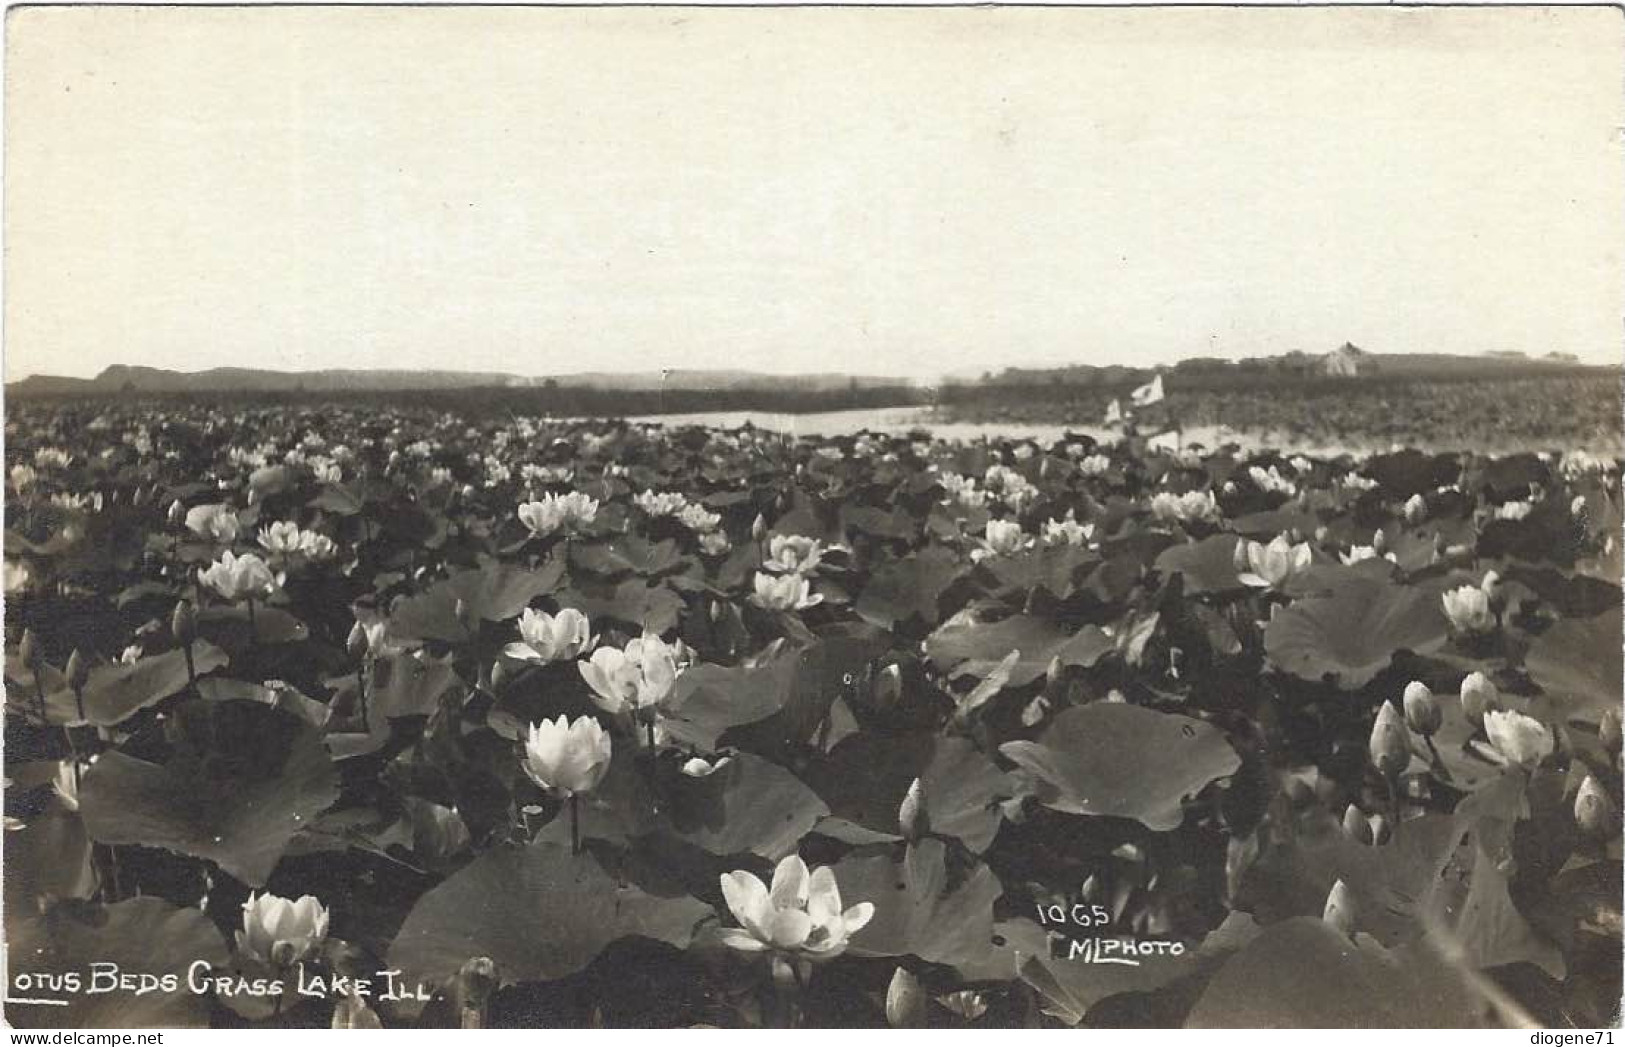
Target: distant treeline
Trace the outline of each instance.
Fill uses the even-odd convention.
[[[410,390],[183,392],[128,391],[112,394],[34,394],[27,399],[73,401],[101,399],[113,395],[125,403],[240,406],[245,408],[281,405],[304,407],[325,403],[374,404],[381,410],[411,408],[452,411],[472,418],[494,413],[518,416],[608,417],[715,412],[758,411],[780,413],[810,413],[916,405],[934,403],[934,391],[923,387],[897,385],[820,390],[757,388],[705,390],[619,390],[585,387],[474,387],[432,390]]]

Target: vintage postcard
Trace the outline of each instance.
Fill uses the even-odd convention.
[[[18,1029],[975,1028],[1611,1028],[1621,1006],[1621,273],[1625,247],[1625,16],[1610,7],[21,6],[6,17],[4,87],[4,1023]]]

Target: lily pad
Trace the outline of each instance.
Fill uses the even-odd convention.
[[[1052,661],[1059,658],[1063,665],[1090,667],[1116,646],[1099,628],[1091,625],[1072,635],[1047,619],[1018,614],[990,623],[982,622],[969,608],[933,632],[925,641],[925,652],[934,664],[953,675],[983,675],[1000,665],[1013,650],[1021,653],[1010,670],[1008,683],[1012,688],[1026,685],[1046,674]]]
[[[612,942],[631,935],[652,938],[682,948],[688,945],[699,922],[715,915],[710,907],[682,893],[656,894],[611,876],[591,854],[572,855],[568,848],[545,842],[521,848],[503,847],[487,852],[419,899],[395,938],[387,961],[409,978],[432,984],[451,977],[472,957],[490,958],[505,983],[554,980],[584,969]]]
[[[229,961],[229,951],[214,924],[200,910],[177,907],[154,897],[138,897],[101,907],[57,906],[42,915],[8,921],[8,997],[4,1014],[9,1026],[27,1028],[205,1028],[209,1026],[209,996],[190,991],[188,973],[194,963],[223,968]],[[105,972],[112,968],[132,976],[148,975],[158,982],[143,991],[93,991],[93,969]],[[78,992],[53,988],[70,975],[78,977]],[[23,988],[22,977],[55,975]],[[61,1005],[22,1003],[18,999],[63,1001]],[[163,988],[164,977],[174,978],[174,989]]]
[[[185,689],[189,680],[185,652],[176,649],[141,658],[131,663],[116,663],[93,668],[84,690],[84,716],[79,715],[77,699],[71,689],[63,687],[47,695],[47,716],[51,723],[75,726],[86,724],[108,727],[121,723],[137,712]],[[229,660],[224,652],[210,643],[199,641],[194,644],[193,655],[197,673],[201,675],[225,666]]]
[[[1313,683],[1329,677],[1343,690],[1358,690],[1389,665],[1395,653],[1405,649],[1423,655],[1440,649],[1447,639],[1448,625],[1437,595],[1424,589],[1402,586],[1364,572],[1351,571],[1330,596],[1302,600],[1275,610],[1265,629],[1265,649],[1272,663],[1283,671]]]
[[[1055,810],[1075,814],[1132,818],[1157,831],[1177,828],[1183,819],[1183,802],[1217,780],[1229,776],[1240,767],[1240,758],[1222,731],[1202,721],[1119,702],[1096,702],[1063,711],[1037,741],[1007,741],[999,751],[1049,787],[1038,794],[1041,802]]]
[[[993,931],[993,905],[1003,892],[1001,883],[988,867],[979,863],[961,876],[950,878],[947,849],[941,840],[927,839],[911,844],[900,861],[885,847],[878,852],[854,853],[837,864],[834,874],[846,907],[866,900],[876,905],[873,919],[851,939],[851,953],[862,956],[916,956],[928,962],[954,965],[969,962],[985,954]]]
[[[221,868],[251,886],[264,886],[292,837],[337,798],[337,777],[317,731],[290,713],[253,701],[196,701],[178,707],[173,714],[174,749],[165,763],[152,763],[117,750],[106,753],[84,774],[80,792],[81,811],[88,832],[97,842],[158,847],[216,862]]]
[[[390,634],[398,639],[434,639],[457,644],[467,638],[467,631],[456,615],[456,605],[461,599],[468,614],[485,621],[504,621],[516,617],[537,597],[554,592],[563,581],[564,568],[558,561],[550,561],[536,570],[510,564],[491,564],[460,572],[434,585],[422,594],[404,599],[395,605],[390,615]]]

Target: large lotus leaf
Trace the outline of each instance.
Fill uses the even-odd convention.
[[[340,484],[326,484],[320,493],[307,504],[311,507],[343,516],[353,515],[361,511],[365,504],[361,495]]]
[[[671,702],[675,711],[663,722],[668,734],[674,740],[705,751],[715,750],[722,734],[729,729],[761,721],[779,711],[789,699],[794,689],[797,664],[793,654],[783,654],[781,647],[772,647],[765,656],[736,667],[727,667],[706,663],[693,666],[678,677]]]
[[[80,717],[77,699],[71,689],[63,687],[47,695],[47,713],[50,723],[78,726],[88,723],[101,727],[109,727],[121,723],[135,713],[183,690],[189,681],[185,652],[175,649],[127,663],[115,663],[94,668],[84,689],[84,716]],[[197,673],[201,675],[222,667],[230,661],[225,653],[210,643],[199,641],[194,644],[193,655]]]
[[[1183,574],[1186,593],[1194,595],[1245,589],[1234,566],[1234,555],[1239,539],[1231,534],[1219,534],[1198,541],[1178,544],[1165,549],[1156,559],[1155,568],[1164,575]]]
[[[367,705],[369,717],[396,718],[431,715],[437,708],[442,695],[462,682],[450,660],[441,661],[412,654],[398,654],[371,662]]]
[[[562,591],[556,596],[561,605],[582,611],[595,623],[608,619],[651,633],[663,634],[676,627],[685,605],[681,597],[666,584],[651,585],[641,578],[634,577],[613,585],[593,585],[578,581],[569,589]]]
[[[432,586],[424,593],[401,600],[392,609],[389,622],[391,635],[400,639],[435,639],[452,643],[467,639],[467,631],[456,615],[457,601],[462,600],[468,613],[487,621],[503,621],[516,617],[536,598],[556,590],[564,578],[564,566],[557,561],[550,561],[534,571],[518,565],[493,563],[460,572]]]
[[[1414,449],[1408,449],[1372,457],[1360,470],[1363,475],[1377,481],[1381,490],[1391,498],[1402,501],[1414,494],[1427,494],[1454,482],[1460,474],[1460,464],[1454,455],[1429,455]]]
[[[809,772],[809,779],[841,819],[879,833],[895,834],[899,831],[898,810],[912,782],[918,777],[930,833],[956,838],[977,854],[988,849],[1002,822],[1001,802],[1017,794],[1016,784],[969,740],[919,731],[904,734],[854,733],[830,750],[829,759]]]
[[[996,578],[1002,591],[1044,589],[1057,597],[1066,598],[1075,589],[1079,572],[1084,568],[1099,561],[1099,554],[1084,547],[1067,544],[1042,547],[1013,556],[994,557],[984,561],[983,567]]]
[[[25,1028],[206,1028],[209,1024],[209,996],[191,992],[187,975],[194,963],[223,968],[229,961],[229,952],[216,926],[200,910],[178,907],[154,897],[138,897],[96,908],[63,904],[30,919],[8,919],[8,999],[4,1008],[7,1025]],[[112,969],[133,976],[173,977],[177,986],[171,991],[151,984],[144,990],[110,990],[103,981]],[[79,991],[65,991],[31,983],[24,989],[21,979],[34,975],[78,978]],[[59,1000],[67,1005],[29,1005],[18,1000]]]
[[[928,625],[934,625],[941,619],[940,598],[966,567],[951,550],[941,546],[932,546],[905,558],[887,562],[874,571],[859,597],[855,610],[863,618],[883,628],[890,628],[916,616]]]
[[[1514,564],[1501,571],[1504,584],[1528,589],[1528,595],[1566,618],[1587,618],[1622,607],[1620,575],[1617,571],[1610,582],[1582,573],[1568,574],[1553,568],[1540,568]]]
[[[1618,605],[1592,618],[1560,620],[1534,640],[1525,660],[1527,671],[1556,707],[1572,722],[1597,723],[1603,712],[1611,709],[1618,712],[1622,703],[1622,618],[1621,609]]]
[[[869,506],[846,504],[840,508],[840,518],[843,530],[855,530],[881,538],[908,540],[916,536],[920,527],[919,521],[905,511],[898,509],[887,510]]]
[[[1431,953],[1408,949],[1389,951],[1369,939],[1351,939],[1317,917],[1300,917],[1271,926],[1233,955],[1217,971],[1185,1020],[1188,1028],[1351,1028],[1462,1027],[1477,1024],[1475,1002],[1453,967]]]
[[[984,676],[1001,663],[1013,650],[1021,653],[1011,669],[1008,686],[1021,687],[1046,674],[1052,661],[1058,658],[1063,666],[1092,666],[1116,646],[1098,627],[1089,625],[1073,635],[1049,620],[1020,613],[989,624],[981,622],[969,609],[942,625],[925,640],[925,653],[935,665],[957,677],[965,675]]]
[[[1443,646],[1449,630],[1438,595],[1425,589],[1398,585],[1365,572],[1350,572],[1330,596],[1305,599],[1274,611],[1265,629],[1265,649],[1273,665],[1301,679],[1316,681],[1331,677],[1342,690],[1357,690],[1390,664],[1394,654],[1402,649],[1425,655]]]
[[[592,854],[572,855],[568,848],[545,842],[521,848],[501,847],[484,854],[420,898],[396,936],[388,957],[389,966],[402,970],[406,978],[432,984],[452,976],[472,957],[492,959],[505,983],[552,980],[578,972],[592,962],[607,945],[627,936],[643,936],[686,948],[698,923],[714,914],[710,907],[684,894],[656,895],[607,873]]]
[[[738,753],[722,768],[705,777],[680,776],[666,795],[663,810],[674,835],[713,854],[725,856],[750,852],[775,860],[793,851],[799,839],[830,811],[821,799],[789,771],[751,753]]]
[[[5,835],[3,887],[7,918],[14,919],[37,912],[41,899],[87,899],[95,892],[97,881],[91,862],[91,844],[79,816],[57,801],[22,825],[9,829]]]
[[[1223,732],[1202,721],[1119,702],[1096,702],[1066,710],[1052,722],[1039,741],[1010,741],[1001,746],[1001,752],[1050,788],[1038,794],[1047,806],[1066,813],[1132,818],[1155,830],[1174,830],[1183,820],[1183,802],[1217,780],[1235,773],[1241,760]]]
[[[308,638],[308,630],[305,624],[291,613],[278,607],[256,605],[252,612],[245,606],[227,606],[217,605],[203,608],[197,613],[197,623],[200,636],[209,638],[229,650],[235,651],[257,644],[280,644],[300,642]]]
[[[84,775],[80,793],[81,811],[89,834],[98,842],[158,847],[217,862],[221,868],[252,886],[264,885],[292,837],[337,798],[337,777],[317,731],[294,715],[253,701],[198,701],[179,706],[172,715],[173,749],[167,761],[157,765],[116,750],[104,754]]]
[[[1284,508],[1252,513],[1234,519],[1231,523],[1232,530],[1237,534],[1253,539],[1266,542],[1281,534],[1296,530],[1304,541],[1310,538],[1321,524],[1321,520],[1313,514]]]
[[[1496,858],[1493,837],[1503,830],[1492,822],[1463,831],[1422,902],[1422,918],[1435,934],[1452,942],[1469,968],[1482,969],[1526,962],[1538,966],[1559,982],[1567,975],[1564,954],[1531,927],[1513,903],[1507,878]],[[1458,807],[1457,826],[1464,821]]]
[[[836,864],[835,875],[845,908],[867,900],[876,907],[872,920],[851,939],[851,951],[858,956],[916,956],[929,962],[955,965],[969,963],[985,955],[993,935],[993,906],[1003,892],[1002,884],[988,867],[979,863],[961,874],[950,875],[948,850],[941,840],[926,839],[910,844],[900,861],[887,846],[872,852],[854,852]]]
[[[654,544],[636,534],[618,535],[604,543],[575,543],[569,548],[570,565],[601,575],[610,576],[632,573],[647,576],[656,575],[675,568],[683,562],[675,540],[667,539]]]
[[[1320,915],[1331,887],[1340,879],[1355,897],[1359,915],[1356,928],[1388,946],[1412,942],[1421,935],[1420,905],[1448,863],[1450,853],[1460,838],[1454,818],[1442,814],[1408,819],[1394,829],[1391,841],[1379,847],[1363,844],[1346,835],[1334,817],[1319,811],[1296,824],[1293,835],[1268,847],[1245,873],[1237,905],[1255,913],[1261,922],[1272,923],[1295,916]]]

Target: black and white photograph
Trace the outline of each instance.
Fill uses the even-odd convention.
[[[16,5],[4,19],[4,748],[0,1008],[10,1030],[957,1029],[1518,1029],[1516,1042],[1612,1044],[1622,1000],[1622,367],[1625,363],[1625,13],[1604,6]]]

